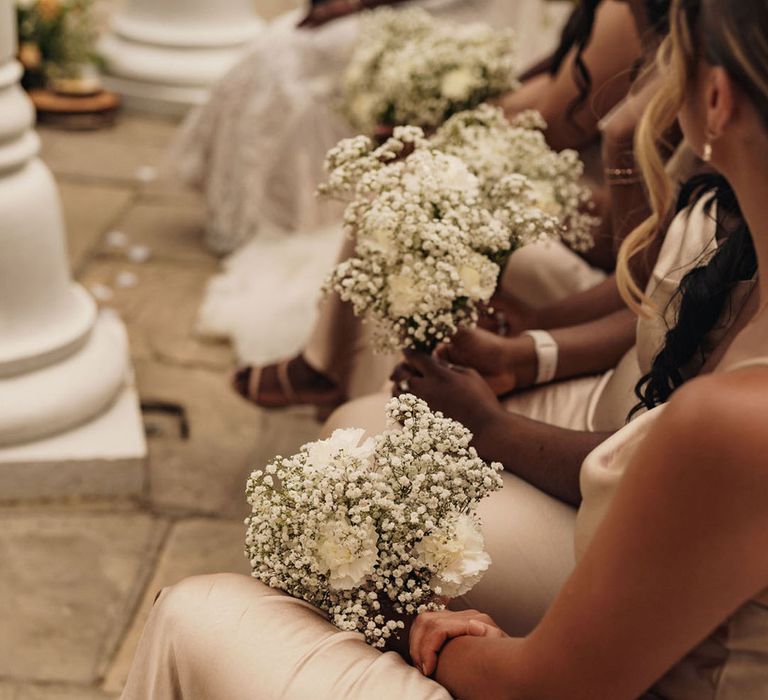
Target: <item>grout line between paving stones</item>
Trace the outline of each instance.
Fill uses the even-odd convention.
[[[94,682],[97,687],[101,687],[105,680],[107,672],[114,661],[131,628],[135,618],[140,610],[148,587],[152,580],[158,564],[169,539],[171,531],[176,521],[162,518],[149,514],[155,518],[158,532],[150,538],[149,550],[142,560],[130,598],[132,602],[127,609],[123,621],[122,629],[110,639],[110,634],[105,638],[103,647],[98,654],[95,661],[94,674]]]

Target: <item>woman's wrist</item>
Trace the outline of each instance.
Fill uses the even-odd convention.
[[[506,411],[500,402],[494,407],[484,408],[475,425],[471,429],[473,436],[472,443],[481,458],[487,461],[499,461],[505,464],[504,459],[509,457],[510,452],[508,443],[510,439],[514,439],[514,431],[511,424],[516,420],[515,414]]]
[[[516,388],[524,389],[535,385],[539,367],[535,341],[531,336],[523,334],[509,339],[505,345],[505,365],[508,369],[509,373],[514,375],[516,379]]]

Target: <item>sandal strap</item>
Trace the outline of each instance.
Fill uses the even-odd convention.
[[[252,367],[248,380],[246,398],[252,402],[257,403],[259,399],[262,373],[262,367],[258,366]]]
[[[288,368],[289,360],[276,364],[276,371],[278,382],[282,391],[290,403],[295,404],[302,403],[293,388],[288,372]]]
[[[239,368],[234,374],[232,383],[235,390],[239,395],[246,399],[250,398],[251,377],[253,372],[253,367],[249,365]]]

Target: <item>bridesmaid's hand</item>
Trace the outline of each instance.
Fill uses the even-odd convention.
[[[472,432],[476,434],[503,410],[496,396],[481,376],[474,370],[453,366],[435,357],[411,351],[405,351],[406,361],[396,367],[391,377],[394,382],[394,394],[411,393],[426,401],[433,411],[439,411],[463,424]]]
[[[497,396],[502,396],[514,390],[531,386],[535,381],[538,362],[533,341],[529,336],[504,337],[479,328],[472,330],[461,330],[452,338],[451,342],[438,348],[436,355],[445,362],[463,367],[471,368],[477,371]]]
[[[516,336],[529,329],[536,327],[535,312],[518,301],[504,296],[497,292],[491,300],[489,306],[492,311],[484,310],[480,317],[479,326],[500,336]]]
[[[464,636],[502,638],[509,637],[489,616],[474,610],[456,612],[447,611],[427,613],[418,616],[414,622],[410,632],[409,645],[412,662],[425,676],[431,676],[435,671],[439,654],[445,644],[453,638]]]

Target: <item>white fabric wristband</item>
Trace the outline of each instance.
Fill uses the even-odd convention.
[[[537,385],[550,382],[555,378],[558,364],[558,344],[549,332],[542,330],[530,330],[523,333],[533,339],[538,362],[537,376],[535,383]]]

